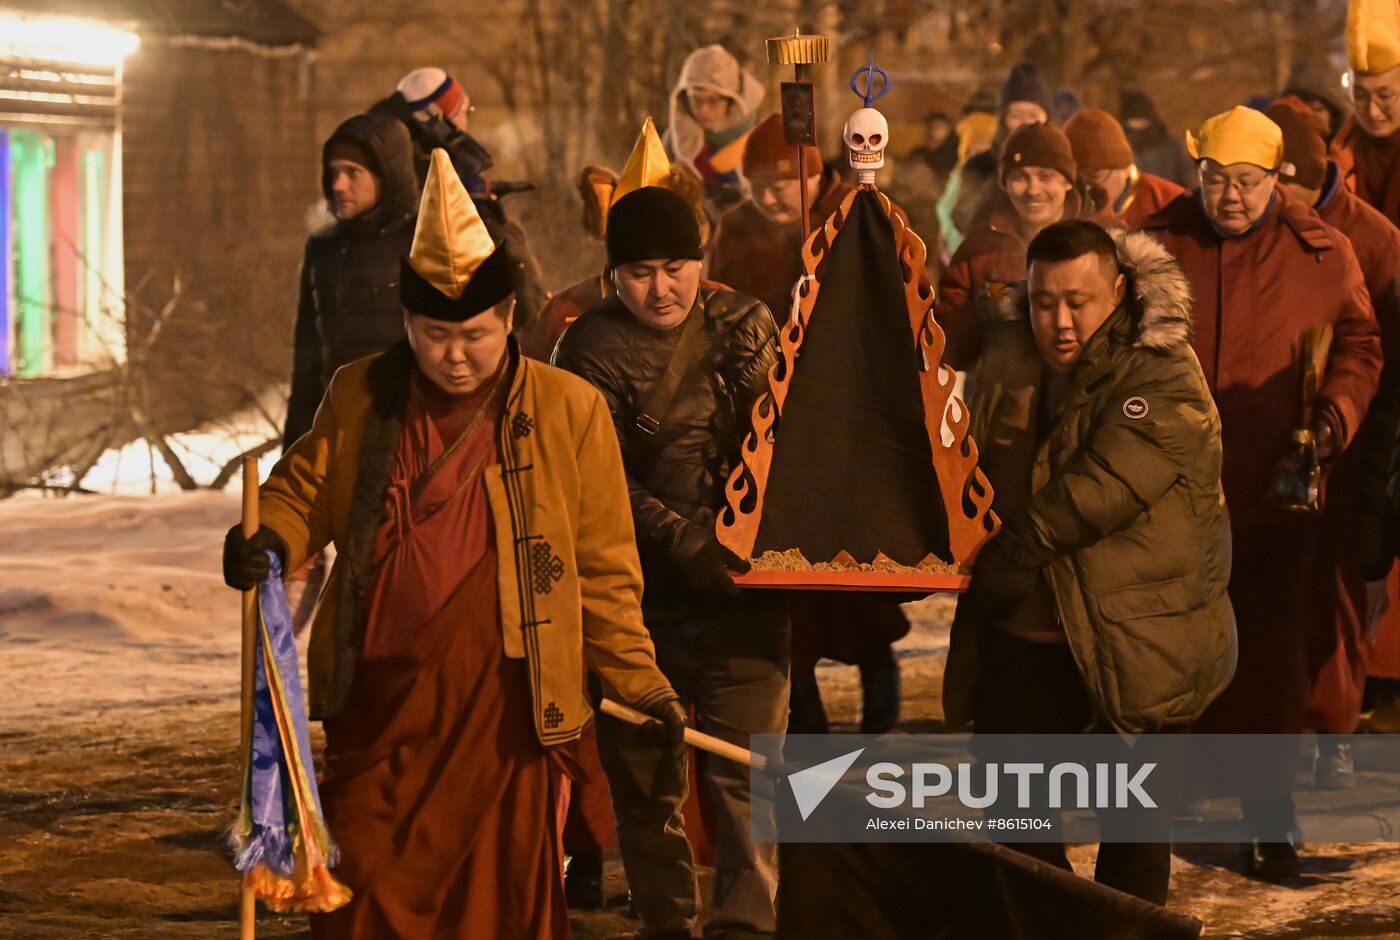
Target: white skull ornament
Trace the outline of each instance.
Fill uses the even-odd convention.
[[[888,143],[889,133],[887,119],[875,108],[864,107],[852,113],[844,128],[843,137],[848,148],[850,165],[857,171],[860,183],[874,183],[874,171],[884,167],[884,153]]]

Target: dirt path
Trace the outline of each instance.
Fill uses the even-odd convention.
[[[236,936],[236,885],[221,836],[233,814],[237,696],[237,599],[217,578],[219,540],[238,512],[234,496],[206,494],[148,501],[115,499],[0,503],[0,712],[0,938],[220,938]],[[1306,877],[1286,888],[1254,883],[1234,873],[1232,854],[1215,846],[1182,847],[1173,863],[1173,906],[1205,919],[1209,938],[1400,937],[1400,853],[1394,845],[1317,845],[1305,850]],[[900,644],[907,730],[928,730],[936,721],[949,603],[936,599],[920,606],[917,628]],[[613,909],[574,917],[576,937],[593,940],[635,929],[624,909],[625,884],[615,858],[609,860],[607,883]],[[855,669],[824,665],[819,671],[832,719],[848,730],[854,721],[858,690]],[[259,937],[307,937],[302,919],[263,915]],[[1092,872],[1092,848],[1072,852],[1081,873]]]

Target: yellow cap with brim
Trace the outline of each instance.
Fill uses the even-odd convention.
[[[1252,164],[1271,171],[1278,169],[1283,157],[1283,135],[1279,126],[1259,111],[1241,105],[1210,118],[1203,123],[1198,133],[1186,132],[1187,150],[1194,160],[1208,159],[1225,166],[1241,163]]]

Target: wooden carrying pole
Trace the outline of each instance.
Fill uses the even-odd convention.
[[[757,771],[765,771],[767,767],[767,759],[762,755],[687,727],[684,737],[686,744],[732,761],[746,765]],[[610,699],[603,699],[600,709],[606,715],[633,725],[640,725],[655,720],[644,714]]]
[[[240,780],[246,784],[247,777],[253,714],[255,663],[258,623],[258,597],[256,588],[242,592],[242,631],[240,717],[241,727]],[[256,458],[246,457],[242,467],[242,532],[245,538],[251,538],[259,529],[258,494],[258,464]],[[256,900],[251,887],[245,880],[241,880],[240,909],[239,914],[240,940],[255,940]]]
[[[783,104],[783,116],[786,143],[795,146],[801,204],[800,227],[804,243],[810,235],[811,227],[808,205],[809,191],[805,144],[816,145],[815,109],[810,65],[827,61],[830,49],[830,39],[825,36],[800,33],[796,28],[792,35],[767,39],[765,46],[768,62],[775,64],[789,64],[794,66],[794,85],[802,86],[805,93],[802,97],[807,103],[807,113],[803,115],[789,113],[790,103],[785,94]],[[793,136],[795,127],[804,127],[804,132]],[[789,84],[784,83],[784,92]]]

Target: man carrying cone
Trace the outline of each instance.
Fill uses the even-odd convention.
[[[616,294],[585,313],[563,334],[554,361],[597,385],[608,403],[620,439],[646,585],[643,607],[663,671],[688,703],[696,706],[702,728],[727,742],[747,748],[751,734],[783,734],[787,719],[789,622],[786,600],[769,592],[742,593],[730,575],[749,566],[715,539],[715,518],[724,504],[724,489],[777,356],[776,327],[764,304],[734,291],[700,286],[702,244],[694,213],[679,195],[659,187],[643,187],[612,204],[607,221],[608,264]],[[639,747],[631,730],[607,719],[598,724],[599,749],[611,788],[627,877],[646,940],[691,938],[700,913],[699,885],[680,807],[686,796],[684,760],[670,767]],[[754,843],[750,826],[751,800],[748,769],[730,760],[706,760],[703,784],[716,810],[716,871],[713,903],[704,933],[713,940],[769,936],[776,928],[777,845]]]
[[[292,570],[331,541],[340,549],[307,653],[311,717],[324,722],[327,744],[321,788],[327,819],[343,850],[338,874],[356,894],[349,906],[311,919],[313,937],[568,937],[556,814],[567,750],[593,716],[581,682],[586,663],[609,693],[653,717],[644,734],[657,745],[678,748],[686,724],[675,693],[658,670],[640,610],[641,578],[618,442],[603,398],[583,381],[522,357],[512,337],[510,259],[493,242],[443,150],[433,152],[413,245],[400,277],[407,342],[343,368],[334,378],[310,431],[288,450],[264,485],[258,507],[263,525],[251,539],[232,529],[225,542],[225,579],[243,590],[265,575],[269,548]]]
[[[760,123],[747,138],[742,165],[753,195],[722,218],[709,255],[709,273],[715,280],[763,302],[780,323],[788,321],[794,288],[803,273],[801,213],[806,210],[812,229],[819,228],[855,188],[832,167],[824,167],[817,147],[806,145],[807,203],[803,208],[796,146],[785,143],[782,114],[773,114]],[[898,722],[900,675],[890,645],[908,633],[909,625],[896,601],[878,596],[821,592],[793,597],[792,701],[789,728],[793,733],[825,733],[830,729],[814,671],[819,659],[826,657],[859,667],[862,690],[861,733],[883,734]],[[902,210],[893,209],[907,223]]]

